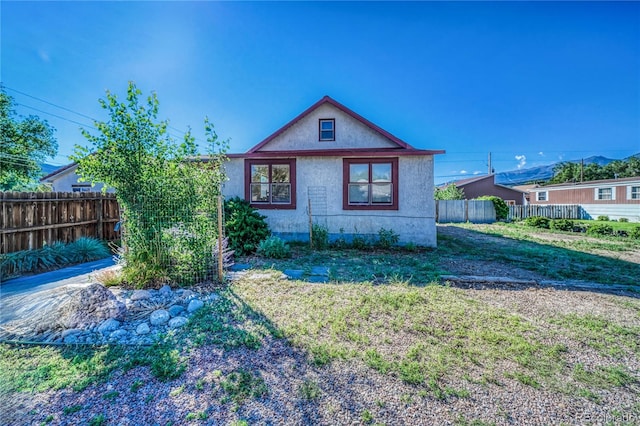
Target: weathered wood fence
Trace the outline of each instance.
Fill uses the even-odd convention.
[[[580,219],[584,218],[584,209],[579,205],[542,205],[531,204],[527,205],[521,205],[509,206],[509,211],[508,220],[521,220],[533,216],[540,216],[552,219]]]
[[[458,223],[462,222],[481,223],[490,223],[495,222],[496,218],[495,208],[493,202],[489,200],[436,200],[436,222],[441,223]]]
[[[114,230],[114,226],[120,219],[119,207],[114,194],[106,194],[90,192],[0,192],[0,253],[7,253],[23,250],[41,248],[45,243],[49,244],[56,241],[71,242],[83,236],[92,237],[110,241],[120,238],[120,233]]]

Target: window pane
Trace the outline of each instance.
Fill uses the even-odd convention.
[[[251,183],[251,202],[269,202],[269,184],[261,184]]]
[[[290,178],[289,165],[276,164],[272,166],[272,182],[279,183],[290,183]]]
[[[321,133],[321,139],[324,140],[329,139],[334,139],[333,132],[332,130],[322,130]]]
[[[268,176],[269,174],[269,165],[251,165],[251,182],[263,182],[261,183],[269,182]]]
[[[332,121],[326,120],[328,121],[321,121],[321,130],[333,130],[333,126],[334,122]]]
[[[369,184],[349,184],[349,204],[369,204]]]
[[[631,187],[631,199],[640,199],[640,186],[635,186],[637,187]]]
[[[392,184],[372,184],[372,203],[383,203],[388,204],[392,203]]]
[[[369,183],[369,164],[350,164],[350,183]]]
[[[374,163],[372,166],[372,182],[392,182],[391,175],[391,164],[389,163],[378,164]]]
[[[280,183],[276,184],[272,184],[272,203],[290,203],[291,201],[290,184],[286,183]]]
[[[599,194],[599,199],[604,200],[611,200],[612,198],[612,189],[610,188],[602,188],[598,190]]]

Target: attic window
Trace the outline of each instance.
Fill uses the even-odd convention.
[[[335,119],[319,119],[319,141],[335,141]]]

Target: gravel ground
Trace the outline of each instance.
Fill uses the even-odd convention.
[[[250,424],[269,425],[345,425],[373,423],[396,425],[467,424],[476,421],[501,425],[582,424],[640,424],[639,385],[598,390],[599,403],[542,388],[536,389],[504,376],[510,365],[497,365],[493,371],[495,382],[482,384],[462,378],[465,373],[473,379],[487,373],[480,367],[451,375],[455,378],[440,385],[468,391],[470,396],[439,398],[421,393],[420,389],[404,383],[394,376],[377,373],[357,360],[335,362],[326,367],[315,367],[308,363],[304,354],[281,339],[269,339],[257,350],[240,349],[225,351],[216,347],[200,347],[191,352],[187,372],[172,382],[160,382],[152,376],[147,368],[137,368],[125,373],[117,373],[106,383],[92,386],[81,392],[66,390],[36,394],[23,394],[3,402],[3,424],[40,424],[51,414],[53,425],[88,424],[95,416],[104,415],[108,424],[121,425],[209,424],[221,425],[244,419]],[[640,301],[622,296],[548,289],[492,290],[464,290],[468,295],[536,322],[559,313],[590,313],[614,319],[621,324],[640,326]],[[263,379],[268,391],[266,395],[248,399],[239,404],[226,400],[220,381],[231,372],[239,369],[246,370]],[[588,367],[613,365],[615,360],[604,357],[581,343],[552,333],[554,342],[563,342],[570,350],[569,364],[581,363]],[[626,367],[640,379],[640,360],[632,356],[625,360]],[[301,388],[308,383],[316,384],[319,390],[317,398],[306,397]],[[75,405],[82,405],[82,410],[65,416],[63,409]],[[206,420],[187,420],[189,413],[206,413]],[[104,400],[104,394],[118,392],[113,400]],[[135,381],[142,384],[138,390],[131,390]]]

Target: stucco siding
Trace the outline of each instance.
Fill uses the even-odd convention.
[[[332,239],[342,236],[348,237],[355,234],[375,238],[381,228],[390,229],[399,235],[401,243],[412,243],[427,246],[436,246],[435,205],[433,198],[433,156],[428,156],[399,157],[399,197],[398,210],[343,210],[343,157],[298,157],[296,163],[296,188],[297,208],[293,210],[278,210],[264,209],[260,210],[273,232],[289,239],[308,240],[309,224],[308,210],[310,198],[313,221],[327,227]],[[244,198],[244,159],[232,159],[226,166],[229,181],[225,184],[223,192],[226,197],[240,196]]]
[[[76,174],[77,166],[71,168],[60,173],[45,181],[45,183],[50,184],[53,192],[73,192],[73,185],[90,185],[90,182],[79,182],[80,177]],[[105,185],[101,183],[96,183],[91,189],[92,192],[100,192]],[[106,192],[114,192],[113,188],[109,188]]]
[[[321,149],[384,148],[397,148],[398,145],[332,105],[324,104],[311,112],[268,143],[260,151],[316,150]],[[335,141],[319,141],[319,119],[335,119]]]

